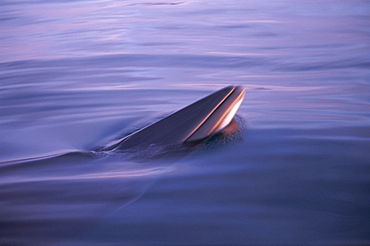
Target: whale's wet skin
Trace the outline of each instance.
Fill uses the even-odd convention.
[[[329,245],[368,245],[369,241],[370,106],[369,1],[362,0],[302,1],[139,1],[97,0],[85,1],[1,0],[0,8],[0,245]],[[229,92],[246,88],[244,101],[233,100],[228,104]],[[185,107],[216,92],[217,102],[195,103],[196,112]]]
[[[105,150],[123,150],[132,149],[136,150],[142,148],[161,146],[173,146],[190,144],[201,141],[210,136],[222,130],[229,125],[241,104],[244,97],[244,89],[239,86],[228,86],[182,109],[159,121],[131,134],[118,142],[104,149]]]

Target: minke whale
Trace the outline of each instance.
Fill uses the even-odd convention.
[[[240,86],[228,86],[221,89],[166,117],[125,137],[104,150],[124,150],[132,148],[144,148],[156,146],[161,146],[178,145],[190,143],[195,143],[204,139],[220,131],[229,125],[235,115],[243,100],[245,93],[245,89]]]

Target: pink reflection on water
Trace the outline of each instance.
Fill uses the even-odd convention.
[[[235,9],[232,4],[224,6],[214,3],[209,6],[218,11],[228,10],[233,11],[233,15],[210,15],[203,13],[198,3],[192,1],[168,3],[147,3],[156,7],[152,7],[140,5],[114,1],[101,3],[97,2],[89,3],[84,2],[56,4],[39,4],[37,9],[17,6],[5,6],[5,11],[15,18],[2,25],[2,31],[0,37],[3,41],[0,50],[2,61],[47,58],[74,57],[101,54],[133,53],[170,54],[218,54],[254,56],[268,56],[275,55],[296,57],[295,59],[307,60],[308,56],[312,57],[325,55],[325,49],[344,42],[349,43],[355,41],[365,43],[369,38],[353,31],[348,27],[357,26],[362,29],[367,21],[348,15],[322,15],[321,10],[326,8],[331,11],[330,4],[303,2],[303,8],[293,5],[285,11],[275,11],[282,4],[276,3],[271,3],[270,12],[251,11],[248,15]],[[266,3],[248,2],[248,9],[266,7]],[[192,17],[184,25],[184,10]],[[146,45],[149,41],[153,44],[166,43],[166,49],[157,45]],[[339,10],[348,6],[344,4],[336,6]],[[311,15],[317,13],[316,17]]]

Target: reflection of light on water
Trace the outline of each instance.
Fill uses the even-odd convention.
[[[169,167],[157,167],[155,168],[146,169],[127,171],[110,171],[97,173],[81,175],[73,176],[69,178],[73,179],[96,179],[117,178],[138,177],[145,177],[159,175],[171,172],[173,168]]]
[[[173,172],[174,168],[168,167],[157,167],[153,168],[143,169],[138,170],[124,171],[108,171],[102,172],[92,173],[77,175],[59,176],[39,177],[35,177],[17,178],[10,180],[6,180],[6,184],[13,183],[21,183],[34,182],[57,181],[73,181],[95,179],[109,179],[132,178],[143,178],[154,177],[160,175],[167,174]]]
[[[332,89],[332,86],[285,86],[267,85],[262,86],[256,85],[248,85],[249,88],[256,90],[256,89],[261,90],[265,90],[282,91],[293,92],[298,91],[296,92],[302,91],[321,90],[327,90]]]
[[[217,52],[211,51],[213,52],[206,52],[210,54],[220,55],[235,56],[239,57],[240,56],[266,56],[266,53],[259,53],[253,52],[249,53],[245,53],[237,52],[239,53],[231,52]],[[274,55],[280,55],[278,54],[268,53],[269,56]]]

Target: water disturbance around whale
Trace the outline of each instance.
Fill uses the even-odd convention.
[[[143,148],[151,146],[160,146],[175,145],[194,142],[204,139],[209,136],[220,131],[229,125],[241,104],[244,98],[245,90],[240,86],[228,86],[217,91],[170,115],[169,116],[133,133],[107,148],[105,150],[137,148]]]

